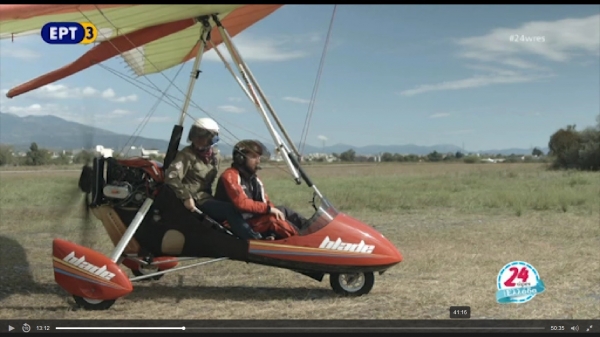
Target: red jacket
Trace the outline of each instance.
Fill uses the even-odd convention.
[[[296,228],[284,220],[278,220],[274,215],[270,213],[270,209],[275,207],[265,191],[262,181],[255,175],[250,176],[240,172],[236,167],[230,167],[223,172],[218,181],[215,194],[215,199],[230,202],[242,213],[242,215],[253,228],[256,231],[263,234],[270,231],[276,234],[281,238],[298,234]]]

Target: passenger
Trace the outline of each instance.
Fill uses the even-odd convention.
[[[278,239],[296,235],[306,219],[296,212],[286,207],[280,206],[276,207],[269,199],[262,182],[256,174],[259,167],[261,156],[269,154],[267,150],[260,141],[250,140],[242,140],[235,145],[233,151],[233,164],[223,172],[218,181],[215,196],[217,200],[231,202],[242,214],[255,231],[271,239]]]
[[[227,221],[233,233],[243,239],[262,239],[261,235],[252,230],[248,223],[244,220],[242,216],[231,203],[216,200],[212,195],[212,186],[217,176],[221,157],[214,146],[218,141],[219,125],[211,118],[199,118],[192,126],[188,135],[188,140],[191,144],[178,152],[173,161],[165,172],[165,183],[172,188],[175,194],[183,203],[188,210],[193,211],[197,208],[211,218],[220,223]]]

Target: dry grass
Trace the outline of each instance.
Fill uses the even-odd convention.
[[[230,318],[268,319],[273,318],[407,319],[448,318],[448,307],[452,305],[471,305],[473,318],[600,319],[600,175],[596,173],[572,172],[550,172],[535,164],[380,164],[376,165],[328,165],[307,167],[308,172],[321,189],[340,210],[373,225],[398,246],[406,260],[377,279],[371,294],[358,298],[340,298],[335,296],[326,279],[321,283],[285,270],[234,262],[224,262],[165,275],[162,280],[152,283],[135,283],[134,291],[105,312],[90,312],[74,310],[72,298],[54,283],[50,260],[51,238],[58,237],[81,242],[77,211],[64,206],[73,202],[68,193],[76,186],[77,172],[0,173],[0,318],[123,319],[175,318],[179,319]],[[495,302],[495,279],[500,268],[512,260],[524,260],[536,267],[547,287],[545,292],[526,304],[516,305],[500,305]],[[261,173],[272,199],[307,212],[311,192],[306,187],[298,188],[282,170],[267,167]],[[107,254],[113,247],[102,227],[97,225],[89,245]]]

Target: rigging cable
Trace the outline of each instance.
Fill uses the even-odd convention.
[[[333,11],[329,26],[328,31],[317,74],[313,88],[312,95],[310,100],[308,109],[307,114],[301,136],[300,142],[298,147],[301,156],[303,154],[310,123],[311,118],[314,110],[314,105],[323,69],[323,67],[327,52],[331,34],[335,16],[337,5],[334,5]]]
[[[149,91],[149,89],[157,90],[154,88],[147,89],[142,86],[150,87],[150,85],[143,83],[138,79],[134,78],[108,66],[100,64],[98,66],[143,91],[153,97],[158,98],[160,97],[156,94]],[[225,120],[238,128],[248,132],[265,141],[269,141],[270,139],[248,128],[246,128],[227,120]],[[284,166],[275,162],[269,161],[269,166],[282,172],[289,173]],[[233,147],[236,142],[241,140],[232,135],[234,141],[227,141],[228,136],[223,135],[223,142],[228,145]],[[208,115],[210,114],[192,100],[190,104],[190,108],[198,109]],[[161,90],[158,90],[160,93],[170,97],[175,100],[182,101],[182,99],[162,92]],[[167,102],[164,103],[175,108],[180,108],[173,103]],[[195,117],[188,112],[185,115],[195,121]],[[264,165],[262,169],[266,168]]]
[[[149,63],[149,64],[156,69],[158,74],[162,75],[169,83],[169,87],[173,86],[176,89],[186,97],[186,93],[182,90],[173,82],[178,73],[173,79],[169,79],[144,53],[143,57],[144,61]],[[164,91],[162,90],[153,82],[147,77],[148,74],[141,75],[158,91],[162,93],[161,97],[158,101],[162,101],[163,98],[167,98],[174,105],[179,109],[182,110],[182,107],[180,107],[172,100],[171,95],[165,94],[168,88]],[[104,19],[118,31],[119,28],[114,24],[96,4],[97,11],[104,17]],[[114,44],[110,38],[106,41],[113,46],[120,54],[124,54]],[[152,115],[157,106],[156,106],[147,114],[146,119],[149,119]],[[225,131],[229,132],[235,140],[235,135],[221,124],[221,128]],[[86,18],[89,22],[93,22],[89,17],[80,10],[79,9],[80,14]],[[125,35],[124,34],[125,38],[134,48],[138,47]],[[216,119],[210,114],[206,110],[200,109],[211,118]],[[196,105],[191,98],[189,103]],[[135,138],[139,137],[139,133],[143,130],[140,129],[137,136]],[[185,112],[187,116],[192,117],[189,113]],[[140,124],[145,125],[144,120]]]
[[[183,66],[180,67],[173,79],[169,79],[148,57],[147,55],[142,55],[143,59],[156,69],[158,74],[162,75],[169,83],[169,85],[166,90],[162,90],[151,80],[146,76],[149,74],[143,74],[142,77],[149,82],[153,89],[161,93],[155,105],[140,124],[138,127],[139,131],[134,133],[136,140],[149,119],[154,113],[160,102],[163,102],[164,97],[170,101],[170,105],[182,110],[182,108],[173,101],[174,98],[180,100],[166,93],[171,86],[172,86],[185,96],[186,95],[174,82],[175,79],[179,74]],[[104,19],[118,31],[118,27],[110,20],[100,8],[96,5],[96,9],[104,18]],[[190,105],[200,110],[213,119],[215,118],[207,111],[201,107],[190,98]],[[109,67],[103,66],[103,67],[121,78],[125,77],[117,71],[110,69]],[[222,129],[232,135],[234,139],[238,138],[230,131],[221,124]],[[107,42],[113,46],[121,54],[123,54],[114,44],[109,38]],[[135,48],[136,48],[135,44],[125,35],[125,39]],[[80,14],[85,17],[88,21],[92,22],[92,20],[80,10]],[[124,79],[133,84],[131,80],[143,84],[137,79],[129,78],[131,79]],[[285,171],[280,165],[274,165],[275,168]],[[186,112],[187,117],[193,118],[189,112]],[[143,89],[136,85],[139,88],[148,93],[148,91]],[[151,94],[150,95],[157,97]]]

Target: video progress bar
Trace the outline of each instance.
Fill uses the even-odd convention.
[[[187,327],[184,326],[180,327],[55,327],[56,330],[276,330],[346,330],[545,330],[545,327]]]
[[[55,327],[55,330],[186,330],[185,326],[180,327]]]

